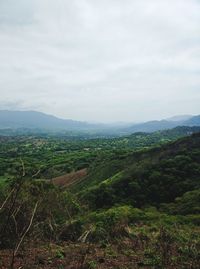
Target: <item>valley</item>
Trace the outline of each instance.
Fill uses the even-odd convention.
[[[0,269],[200,269],[200,75],[200,0],[170,0],[164,1],[148,0],[77,0],[73,1],[61,0],[0,0]]]
[[[199,260],[200,229],[200,131],[199,127],[177,127],[169,130],[158,131],[151,133],[134,133],[130,135],[110,138],[101,137],[97,138],[80,136],[38,134],[11,136],[1,136],[0,153],[0,239],[0,260],[1,268],[72,268],[133,268],[198,268]]]

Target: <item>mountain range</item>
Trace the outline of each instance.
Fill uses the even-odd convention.
[[[33,111],[16,111],[0,110],[0,129],[28,129],[32,130],[35,129],[53,131],[91,131],[113,133],[127,134],[131,133],[140,132],[152,132],[160,130],[170,129],[179,126],[200,126],[200,115],[194,116],[191,115],[175,116],[171,118],[162,120],[157,120],[134,124],[104,124],[94,124],[86,122],[79,121],[75,121],[70,119],[61,119],[51,115],[46,114],[41,112]]]
[[[15,128],[13,129],[22,128],[30,128],[35,129],[33,128],[50,129],[70,129],[85,128],[89,128],[90,124],[83,122],[75,121],[68,119],[61,119],[54,116],[45,114],[45,113],[34,111],[15,111],[1,110],[0,113],[0,127],[1,129],[10,128]]]
[[[126,132],[130,133],[141,132],[152,132],[160,130],[170,129],[174,128],[178,126],[191,126],[189,127],[196,126],[200,126],[200,115],[196,116],[192,116],[188,118],[182,118],[178,116],[173,117],[172,119],[156,121],[150,121],[143,123],[135,124],[127,128],[126,127]],[[178,120],[173,120],[176,118]]]

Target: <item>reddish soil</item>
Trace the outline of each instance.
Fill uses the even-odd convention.
[[[84,169],[74,172],[69,173],[52,179],[53,184],[58,185],[56,186],[64,187],[64,188],[76,183],[77,183],[84,179],[87,174],[87,169]]]

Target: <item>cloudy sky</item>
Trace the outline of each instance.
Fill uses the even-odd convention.
[[[194,0],[33,0],[0,0],[0,109],[25,110],[36,110],[56,115],[61,117],[82,120],[107,122],[116,121],[141,121],[164,118],[172,115],[183,114],[200,114],[200,0]]]

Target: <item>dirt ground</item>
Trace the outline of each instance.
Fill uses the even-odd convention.
[[[26,244],[23,249],[22,248],[17,256],[16,256],[13,269],[112,269],[110,268],[119,269],[199,269],[200,267],[197,263],[192,265],[192,263],[183,264],[171,262],[163,266],[156,264],[156,260],[153,256],[150,263],[148,260],[143,247],[134,245],[131,241],[128,240],[115,245],[113,244],[100,245],[85,243],[63,243],[59,245],[51,243],[37,243],[38,247]],[[12,257],[12,252],[9,250],[0,251],[0,269],[11,269],[10,265]]]
[[[71,185],[81,181],[87,174],[87,169],[81,169],[81,170],[74,172],[69,173],[52,179],[53,184],[54,184],[60,187],[67,187]]]
[[[112,247],[106,247],[106,248],[94,245],[82,244],[71,244],[59,246],[57,245],[51,244],[42,247],[28,248],[23,250],[16,256],[14,265],[14,269],[42,269],[40,268],[49,269],[88,269],[93,269],[97,268],[101,269],[116,268],[120,269],[124,268],[138,268],[137,263],[139,262],[137,257],[127,255],[124,253],[120,253],[119,249],[115,249]],[[5,250],[0,252],[0,269],[8,269],[11,261],[12,255],[11,251]]]

